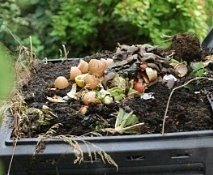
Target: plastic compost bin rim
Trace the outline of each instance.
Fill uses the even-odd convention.
[[[92,143],[99,142],[109,142],[118,141],[122,142],[129,141],[148,141],[168,139],[173,139],[192,138],[212,137],[213,137],[213,130],[204,130],[200,131],[191,131],[183,132],[167,133],[163,134],[165,135],[159,134],[148,134],[134,135],[114,136],[104,136],[90,137],[86,137],[76,136],[76,141],[83,141],[81,140],[89,141],[94,142]],[[9,128],[8,131],[5,138],[5,144],[9,146],[13,146],[14,140],[11,139],[12,129],[11,127],[10,129],[8,124],[12,122],[12,118],[8,116],[3,122],[2,126]],[[22,138],[17,141],[17,145],[33,145],[37,143],[39,139],[35,138]],[[65,142],[63,141],[58,139],[50,138],[52,139],[48,139],[44,142],[48,142],[48,144],[63,143]]]

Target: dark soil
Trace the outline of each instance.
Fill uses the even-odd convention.
[[[166,85],[160,82],[149,87],[145,92],[153,92],[155,99],[144,100],[139,97],[124,100],[119,103],[113,103],[109,105],[101,104],[93,104],[89,105],[86,114],[80,114],[79,109],[84,105],[81,101],[72,99],[66,103],[53,103],[48,101],[45,97],[55,95],[64,96],[71,90],[71,81],[70,86],[63,90],[58,90],[54,91],[49,88],[53,88],[53,83],[56,77],[63,75],[69,75],[70,67],[78,64],[79,59],[73,59],[75,60],[64,61],[48,62],[48,64],[41,63],[37,68],[37,72],[33,74],[31,79],[22,89],[25,102],[28,107],[41,109],[46,104],[56,116],[51,118],[46,124],[36,124],[35,118],[31,117],[28,122],[21,126],[26,125],[23,131],[23,137],[36,137],[40,134],[46,132],[49,128],[55,124],[61,123],[62,125],[56,130],[56,134],[63,134],[82,135],[94,131],[98,131],[99,128],[113,128],[115,123],[117,112],[121,106],[127,112],[134,111],[134,114],[139,117],[139,121],[144,123],[140,131],[141,134],[160,133],[162,129],[163,118],[168,98],[171,91]],[[213,118],[211,106],[206,96],[206,91],[212,92],[213,88],[212,81],[202,80],[192,82],[192,83],[187,86],[176,91],[172,96],[168,113],[168,117],[166,121],[165,129],[165,133],[172,132],[193,131],[213,129]],[[177,52],[177,56],[183,58],[183,54],[187,55],[184,58],[194,59],[197,54],[188,48],[184,48],[182,53]],[[112,57],[113,53],[97,54],[90,57],[86,57],[85,60],[96,57],[97,58],[105,58]],[[182,79],[175,85],[177,86],[182,84],[192,78],[188,76]],[[176,47],[180,49],[176,42],[172,47]],[[209,70],[208,76],[212,76],[212,71]],[[100,133],[107,136],[107,133]],[[176,39],[181,39],[177,37]],[[189,42],[194,42],[190,40]],[[38,127],[33,127],[35,125]]]
[[[195,60],[199,60],[201,57],[200,41],[199,40],[194,34],[184,33],[183,34],[179,34],[175,35],[172,39],[171,49],[174,50],[175,50],[175,59],[180,60],[184,60],[188,62],[194,61]]]

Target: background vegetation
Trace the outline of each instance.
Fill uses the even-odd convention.
[[[100,50],[112,49],[116,46],[117,42],[130,44],[135,43],[143,43],[164,44],[162,36],[175,34],[179,32],[193,32],[201,39],[203,38],[212,24],[212,13],[213,1],[209,0],[162,0],[158,1],[154,0],[68,0],[50,0],[46,1],[36,0],[1,0],[0,7],[0,39],[8,47],[14,51],[18,45],[29,45],[29,36],[32,36],[33,44],[38,56],[42,58],[46,57],[51,58],[59,58],[59,51],[63,43],[70,52],[69,57],[80,56],[84,56]]]

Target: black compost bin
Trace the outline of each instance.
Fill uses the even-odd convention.
[[[80,164],[74,164],[74,153],[71,147],[67,144],[58,140],[46,140],[46,147],[42,153],[34,154],[37,141],[35,138],[24,139],[20,139],[17,143],[15,150],[14,149],[13,140],[10,139],[12,130],[10,127],[11,122],[12,122],[10,117],[5,117],[0,130],[0,159],[6,172],[7,172],[12,155],[14,155],[10,171],[10,175],[67,175],[73,174],[78,175],[128,175],[132,174],[139,175],[198,175],[213,175],[213,131],[204,131],[188,132],[172,133],[163,135],[158,134],[127,136],[109,136],[99,137],[77,138],[81,148],[86,155],[88,150],[84,143],[81,142],[82,139],[86,140],[100,148],[111,156],[118,165],[118,170],[113,166],[104,163],[98,158],[91,161],[90,159],[86,159]],[[91,151],[96,147],[91,146]]]
[[[11,116],[7,116],[6,115],[0,128],[0,162],[4,168],[4,175],[6,175],[10,168],[10,175],[93,175],[161,175],[213,175],[213,130],[167,133],[163,135],[159,134],[132,135],[120,136],[86,137],[80,137],[76,138],[85,156],[84,160],[79,164],[74,164],[75,157],[74,152],[70,145],[60,140],[52,139],[45,140],[45,150],[34,155],[37,142],[39,141],[35,138],[27,138],[18,140],[14,148],[14,142],[11,138],[13,121]],[[100,158],[95,158],[92,160],[86,157],[88,154],[88,145],[81,141],[84,140],[92,144],[89,147],[90,152],[97,151],[98,148],[110,155],[117,164],[118,166],[118,170],[116,167],[103,162]],[[11,166],[10,167],[11,158],[13,157]]]

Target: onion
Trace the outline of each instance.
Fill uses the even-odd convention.
[[[79,74],[83,74],[82,73],[78,67],[71,67],[70,72],[70,80],[74,80],[76,76],[81,75]]]
[[[89,63],[88,72],[92,75],[94,75],[100,77],[104,74],[105,66],[106,65],[99,60],[95,59],[91,59]]]
[[[88,105],[92,103],[100,103],[100,99],[99,101],[96,97],[96,92],[94,91],[90,91],[88,92],[87,92],[83,95],[82,100],[85,105]]]
[[[79,70],[83,73],[87,73],[88,71],[88,63],[85,61],[81,59],[78,65]]]
[[[97,78],[93,75],[87,74],[84,78],[85,83],[87,88],[90,89],[94,90],[95,89],[99,86],[100,82],[100,79]]]
[[[157,71],[151,68],[148,67],[144,70],[146,71],[146,75],[147,75],[150,82],[155,81],[157,78]]]
[[[55,88],[62,89],[63,89],[69,86],[69,83],[67,79],[63,76],[60,76],[56,78],[54,84]]]

